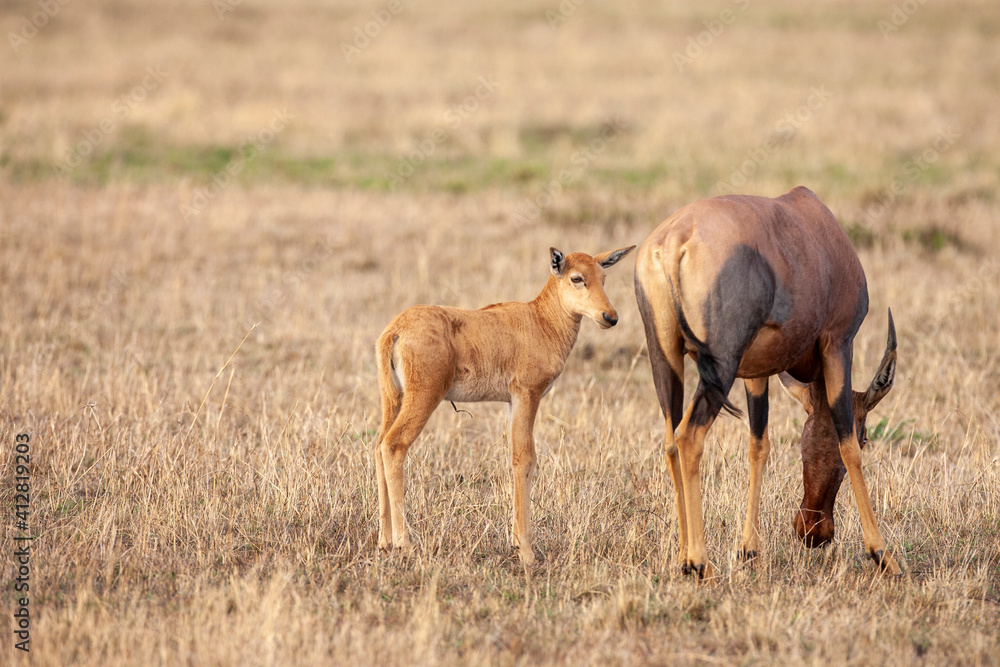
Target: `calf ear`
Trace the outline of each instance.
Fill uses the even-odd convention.
[[[892,388],[895,374],[897,353],[896,348],[896,334],[890,308],[888,319],[888,332],[886,349],[878,369],[870,385],[864,394],[862,403],[867,410],[872,410],[885,396]]]
[[[594,257],[595,261],[601,266],[606,269],[612,266],[625,256],[631,252],[636,246],[634,245],[629,247],[603,253]]]
[[[798,381],[786,372],[782,372],[778,376],[782,386],[791,397],[800,403],[807,413],[811,415],[813,411],[810,388],[808,384]]]
[[[565,257],[562,252],[552,246],[550,249],[551,261],[551,271],[554,276],[561,277],[565,267]]]

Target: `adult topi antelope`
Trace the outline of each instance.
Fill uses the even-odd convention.
[[[376,348],[383,416],[382,425],[375,453],[380,509],[379,547],[411,547],[404,512],[404,462],[408,450],[441,400],[465,402],[499,401],[508,403],[513,481],[513,542],[526,566],[535,562],[531,543],[530,496],[536,457],[533,439],[534,422],[539,403],[561,373],[576,339],[584,315],[606,329],[618,323],[618,315],[604,291],[605,271],[636,247],[629,247],[592,256],[582,253],[565,254],[551,247],[551,276],[534,301],[501,303],[474,310],[435,306],[413,306],[394,318],[379,337]]]
[[[740,552],[745,559],[755,557],[758,547],[758,514],[762,475],[770,449],[767,431],[769,376],[780,373],[787,388],[810,412],[802,437],[805,498],[794,523],[799,535],[810,547],[825,544],[834,536],[832,509],[846,466],[857,501],[866,549],[884,571],[900,573],[879,532],[861,469],[860,445],[864,442],[865,416],[891,389],[895,367],[895,335],[890,314],[888,347],[877,374],[866,392],[851,392],[853,339],[869,310],[865,274],[850,241],[829,209],[807,188],[799,187],[778,198],[735,195],[694,202],[673,214],[648,237],[637,253],[634,287],[645,330],[656,392],[666,421],[665,459],[676,491],[682,568],[703,578],[713,575],[705,547],[699,467],[706,433],[721,409],[740,414],[727,397],[735,378],[744,378],[751,434],[749,496]],[[685,353],[695,359],[700,379],[688,409],[683,411],[683,365]]]

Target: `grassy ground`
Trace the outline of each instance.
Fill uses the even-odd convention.
[[[28,38],[36,4],[0,4],[0,301],[0,496],[4,594],[0,602],[0,663],[29,664],[14,644],[14,435],[31,433],[31,657],[32,664],[599,663],[996,663],[1000,650],[1000,202],[1000,130],[994,115],[1000,88],[999,15],[991,2],[925,3],[908,15],[890,3],[562,3],[539,3],[225,4],[67,3]],[[392,315],[417,302],[471,307],[534,296],[546,278],[549,246],[595,252],[638,242],[681,204],[728,189],[774,195],[807,184],[830,205],[854,240],[868,277],[872,306],[855,345],[855,384],[868,382],[884,346],[887,307],[892,307],[900,340],[897,385],[871,418],[865,470],[881,530],[909,573],[900,581],[881,581],[865,556],[850,484],[842,489],[833,548],[804,550],[790,527],[802,493],[798,439],[804,414],[772,385],[772,451],[762,499],[762,554],[753,567],[734,561],[746,499],[746,424],[723,417],[711,431],[703,469],[707,541],[719,578],[701,587],[679,573],[672,489],[660,455],[663,435],[632,290],[631,258],[609,272],[607,288],[622,324],[606,332],[586,322],[566,370],[540,408],[536,429],[540,465],[533,501],[540,565],[526,577],[509,545],[510,480],[503,408],[488,404],[441,407],[410,454],[408,504],[416,554],[378,554],[373,448],[379,416],[372,344]]]

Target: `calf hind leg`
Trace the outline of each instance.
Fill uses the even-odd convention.
[[[409,388],[404,395],[399,413],[395,421],[385,434],[380,445],[380,455],[384,481],[388,498],[392,540],[392,544],[399,548],[410,549],[410,542],[405,517],[404,499],[405,491],[404,462],[409,448],[423,429],[432,413],[445,395],[441,392],[423,392]]]
[[[376,467],[379,497],[379,548],[384,550],[390,548],[392,544],[392,532],[391,507],[385,473],[382,445],[386,435],[395,422],[399,414],[403,395],[393,387],[380,387],[382,394],[382,423],[374,454]]]

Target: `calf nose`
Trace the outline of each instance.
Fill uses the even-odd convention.
[[[614,326],[618,323],[618,318],[616,314],[610,316],[607,312],[603,312],[603,317],[604,321],[610,326]]]

